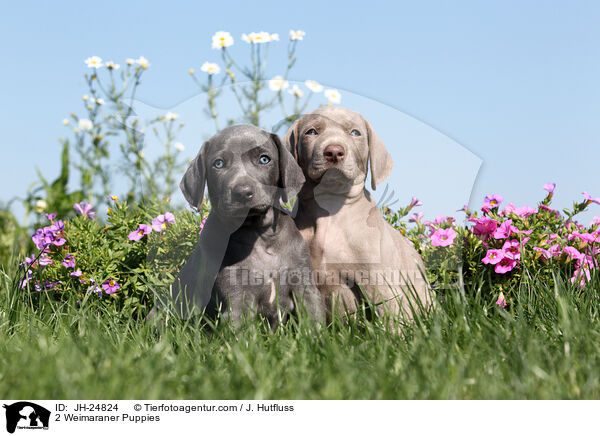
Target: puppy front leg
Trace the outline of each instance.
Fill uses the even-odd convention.
[[[326,320],[325,304],[321,295],[317,288],[313,285],[308,285],[301,288],[294,289],[292,293],[295,301],[296,308],[296,312],[305,311],[309,314],[318,325],[324,324]]]

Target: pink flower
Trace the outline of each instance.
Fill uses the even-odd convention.
[[[597,232],[590,233],[586,233],[580,234],[578,235],[581,240],[586,242],[589,243],[599,243],[600,241],[600,232],[596,231]]]
[[[95,217],[95,208],[90,204],[86,202],[82,202],[74,204],[73,208],[75,209],[78,214],[85,216],[90,219],[94,219]]]
[[[504,294],[501,291],[500,293],[497,300],[495,304],[503,308],[505,308],[507,305]]]
[[[28,270],[24,279],[25,280],[20,281],[19,284],[20,289],[24,289],[32,278],[33,274],[32,270]]]
[[[592,203],[600,204],[600,198],[592,198],[588,193],[584,191],[583,193],[582,193],[584,197],[588,202],[589,203],[594,202]]]
[[[25,261],[18,264],[21,267],[27,266],[28,267],[35,263],[35,255],[30,256],[32,257],[25,257]]]
[[[542,257],[547,260],[558,256],[561,254],[562,250],[559,244],[554,244],[548,249],[546,249],[538,247],[533,247],[533,250],[537,252],[541,253]]]
[[[90,282],[93,284],[88,288],[87,293],[93,292],[97,292],[101,297],[102,291],[102,290],[96,283],[94,279],[90,279]]]
[[[456,232],[451,228],[446,229],[437,229],[431,236],[431,246],[439,246],[444,247],[452,245],[456,236]]]
[[[496,264],[495,268],[495,272],[499,274],[503,274],[510,271],[516,266],[517,262],[516,260],[511,258],[512,257],[504,256],[499,263]]]
[[[534,214],[538,212],[539,211],[528,206],[524,206],[524,207],[517,208],[514,212],[517,216],[522,217],[527,217]]]
[[[594,226],[600,224],[600,217],[596,216],[595,215],[593,219],[590,223],[590,226]]]
[[[494,239],[503,239],[509,237],[512,233],[523,234],[531,234],[534,230],[519,230],[516,226],[512,225],[512,220],[507,220],[500,225],[493,234]]]
[[[509,237],[512,232],[512,220],[508,220],[504,222],[495,230],[493,234],[493,238],[496,239],[503,239]]]
[[[576,259],[574,260],[579,260],[583,255],[576,248],[569,246],[565,246],[563,249],[563,253],[567,254],[567,259],[569,260]]]
[[[70,273],[70,276],[75,277],[81,277],[83,273],[82,272],[82,271],[78,269],[78,270],[75,271]]]
[[[498,226],[498,222],[497,220],[485,217],[477,219],[478,218],[469,218],[469,221],[476,223],[472,230],[475,235],[476,236],[485,241],[495,232]]]
[[[412,208],[416,206],[422,206],[423,203],[416,197],[413,196],[410,203],[409,208]]]
[[[102,288],[106,293],[107,294],[112,294],[116,292],[120,287],[120,286],[116,281],[116,280],[112,278],[107,280],[102,284]]]
[[[175,218],[173,214],[167,211],[164,215],[162,214],[152,220],[152,228],[154,231],[161,232],[166,228],[168,224],[171,224],[175,222]]]
[[[507,241],[503,244],[502,250],[509,255],[514,259],[518,260],[521,258],[520,247],[520,243],[518,240],[514,239],[513,240]]]
[[[578,281],[578,285],[580,288],[584,288],[587,282],[591,281],[591,275],[589,269],[590,268],[579,268],[575,270],[573,275],[571,279],[570,278],[571,283],[575,283],[575,281]]]
[[[408,221],[411,222],[416,222],[416,223],[420,222],[424,215],[424,213],[422,212],[417,213],[415,212],[409,217]]]
[[[128,235],[128,239],[132,241],[137,241],[141,240],[144,236],[151,233],[153,228],[146,224],[139,224],[138,229],[132,232]]]
[[[38,258],[38,262],[40,266],[47,266],[53,264],[53,261],[44,253]]]
[[[63,237],[64,223],[62,220],[58,220],[58,221],[50,226],[47,226],[36,230],[35,234],[32,236],[32,240],[35,244],[38,249],[40,250],[46,247],[51,244],[58,246],[65,245],[66,241]]]
[[[496,249],[491,249],[487,251],[486,256],[482,260],[483,263],[488,264],[495,265],[501,261],[505,256],[504,252],[502,250]]]
[[[73,255],[69,254],[68,253],[62,262],[63,265],[67,268],[73,268],[75,267],[75,263]]]
[[[551,194],[553,193],[556,186],[556,184],[554,183],[547,183],[543,185],[543,189],[550,193]]]
[[[515,206],[513,203],[509,203],[504,209],[502,212],[503,217],[504,216],[508,216],[510,214],[515,212]]]
[[[584,255],[576,262],[577,268],[585,268],[589,269],[593,268],[598,265],[598,260],[597,260],[592,256],[588,255]]]
[[[552,257],[550,254],[549,250],[547,250],[543,248],[535,246],[533,249],[533,250],[542,254],[540,255],[546,259],[548,259]]]
[[[554,244],[547,250],[550,257],[548,258],[551,258],[559,256],[561,252],[561,248],[560,244]]]
[[[57,214],[55,213],[49,213],[51,214],[46,213],[45,215],[48,220],[52,221],[56,218]]]
[[[503,198],[499,194],[496,194],[492,195],[488,195],[484,198],[484,202],[483,207],[490,208],[494,208],[499,206],[499,204],[503,202]]]

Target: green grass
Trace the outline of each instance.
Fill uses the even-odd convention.
[[[193,399],[535,399],[600,398],[600,334],[599,307],[600,281],[597,275],[583,293],[561,280],[556,287],[532,281],[515,290],[508,310],[501,310],[479,296],[475,289],[467,290],[467,297],[458,289],[446,292],[433,313],[416,317],[416,322],[402,336],[386,332],[385,321],[369,321],[360,315],[317,331],[301,320],[272,332],[258,321],[237,332],[224,324],[210,332],[195,325],[173,320],[160,336],[148,325],[102,312],[91,303],[79,309],[75,304],[44,300],[36,310],[22,292],[12,293],[9,275],[3,273],[0,291],[0,398],[74,399]]]

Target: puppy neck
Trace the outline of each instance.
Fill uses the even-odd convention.
[[[278,231],[277,224],[280,212],[273,207],[269,207],[265,212],[265,213],[253,215],[249,215],[245,220],[240,229],[251,229],[257,231],[257,230],[261,233],[275,233]]]
[[[364,179],[357,181],[353,184],[344,187],[329,185],[308,180],[303,186],[297,196],[300,203],[303,203],[316,201],[319,205],[324,204],[341,205],[354,203],[365,197]]]

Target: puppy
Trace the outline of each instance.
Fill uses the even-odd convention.
[[[211,317],[220,312],[238,326],[245,315],[263,315],[273,327],[282,322],[302,305],[317,322],[325,321],[325,312],[321,296],[312,281],[312,272],[308,248],[290,216],[279,209],[280,199],[284,201],[298,192],[305,180],[302,172],[288,150],[283,146],[278,136],[251,125],[239,125],[226,128],[205,142],[183,177],[180,187],[189,205],[201,209],[205,187],[207,183],[211,209],[197,245],[172,287],[172,295],[182,315],[186,317],[204,310]]]
[[[374,191],[377,185],[388,177],[393,167],[392,158],[370,124],[360,114],[338,106],[326,106],[303,116],[292,125],[283,140],[302,168],[306,181],[298,196],[295,222],[309,247],[312,264],[317,278],[315,282],[325,299],[328,308],[343,313],[354,311],[360,301],[367,297],[380,314],[387,312],[396,315],[401,312],[410,317],[414,308],[431,303],[422,260],[410,242],[385,221],[369,192],[365,188],[366,173],[371,170],[371,187]]]

